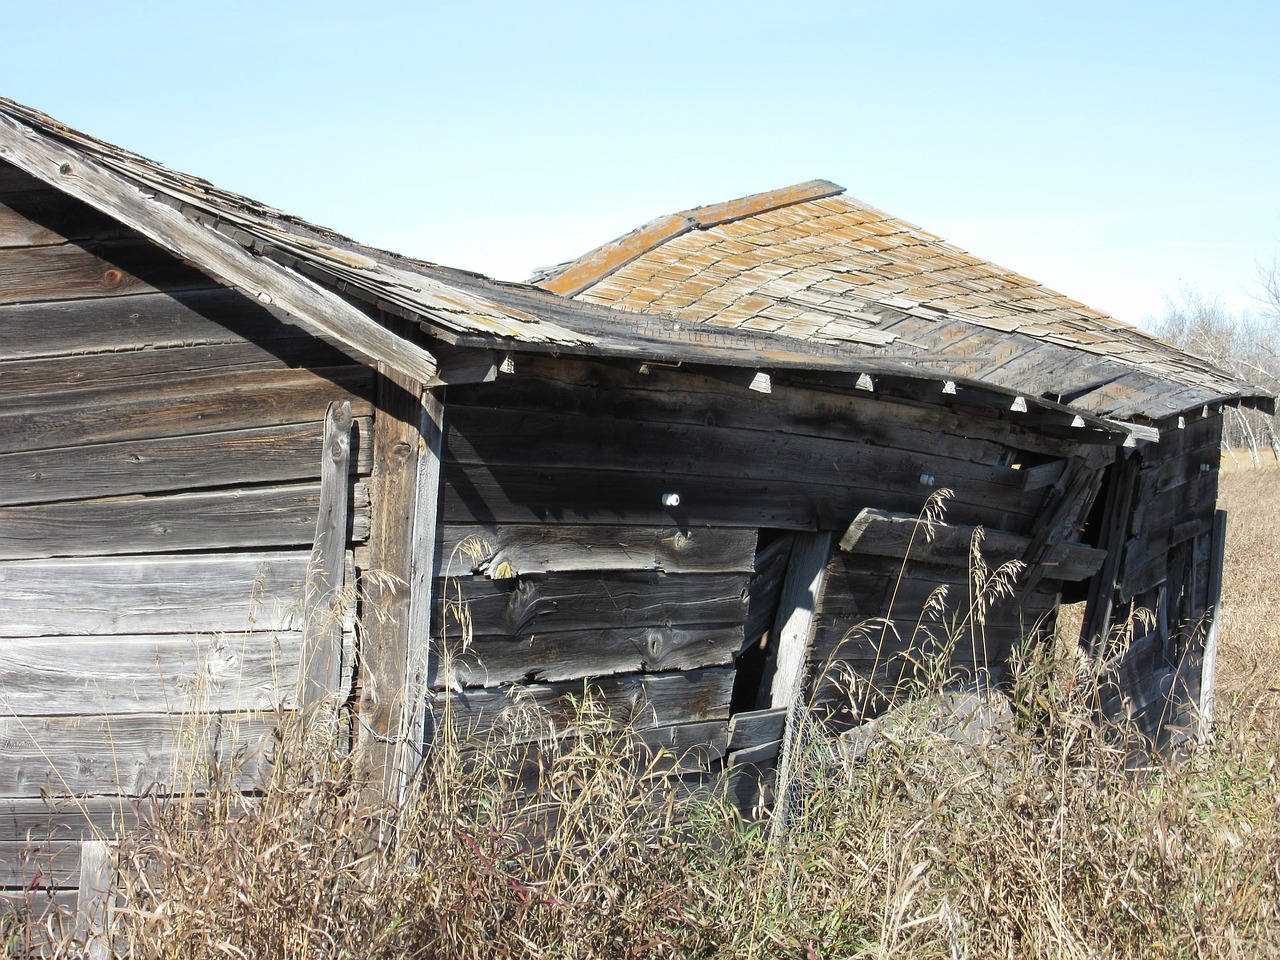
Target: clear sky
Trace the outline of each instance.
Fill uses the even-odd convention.
[[[395,3],[270,0],[20,3],[2,0],[0,92],[90,133],[377,246],[511,280],[575,255],[662,214],[814,178],[835,180],[857,197],[1132,323],[1162,312],[1165,299],[1190,284],[1236,311],[1253,305],[1259,268],[1280,256],[1280,4],[1273,0],[1051,2],[1003,0],[580,2]]]

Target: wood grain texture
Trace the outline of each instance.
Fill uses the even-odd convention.
[[[1039,505],[1039,497],[1024,490],[1020,470],[945,456],[945,445],[937,441],[931,454],[859,442],[803,436],[790,432],[749,430],[702,425],[628,421],[621,423],[609,417],[569,416],[549,413],[455,407],[451,411],[445,456],[458,463],[510,466],[525,464],[623,471],[649,469],[673,479],[692,476],[763,480],[788,480],[800,476],[816,484],[839,485],[863,478],[909,490],[920,489],[922,475],[933,475],[958,490],[981,485],[993,500],[1000,499],[1025,512]]]
[[[278,340],[295,341],[300,337],[316,338],[287,318],[238,292],[218,287],[129,295],[98,299],[0,306],[0,360],[41,358],[252,341],[265,347]]]
[[[42,504],[70,500],[158,493],[245,484],[247,480],[267,482],[318,480],[323,424],[319,421],[189,436],[136,440],[0,455],[0,505]],[[353,470],[362,475],[369,473],[371,420],[367,417],[356,419]]]
[[[554,722],[560,729],[573,720],[585,692],[592,689],[619,722],[635,720],[642,725],[658,727],[702,721],[727,719],[734,671],[725,667],[691,671],[654,674],[635,674],[590,681],[568,681],[561,683],[533,684],[495,690],[467,690],[435,697],[435,710],[442,710],[447,696],[453,723],[472,737],[496,736],[515,742],[545,736],[548,722]]]
[[[251,715],[213,714],[198,716],[176,714],[38,718],[0,717],[0,747],[7,761],[0,769],[0,797],[29,798],[50,794],[140,795],[190,784],[195,789],[205,782],[200,770],[212,762],[223,766],[233,784],[250,785],[272,743],[273,724]]]
[[[735,624],[719,626],[666,624],[533,633],[519,638],[473,636],[468,642],[446,635],[440,642],[440,665],[435,677],[437,684],[449,683],[456,688],[464,686],[494,686],[516,682],[531,683],[591,678],[638,672],[656,672],[694,669],[732,664],[742,644],[742,627]]]
[[[320,371],[286,370],[207,375],[157,381],[144,388],[117,386],[70,391],[66,393],[27,398],[0,408],[0,453],[50,449],[120,441],[217,432],[322,420],[329,401],[350,399],[356,416],[369,416],[373,408],[367,398],[371,377],[367,369],[343,366]]]
[[[281,339],[262,345],[245,342],[157,348],[75,356],[0,361],[0,401],[17,404],[45,396],[52,402],[72,391],[121,385],[146,390],[155,382],[172,378],[181,379],[219,374],[234,379],[240,374],[302,366],[323,369],[350,365],[340,352],[315,338]]]
[[[163,800],[157,797],[133,798],[112,797],[61,797],[0,798],[0,841],[78,840],[84,837],[102,836],[113,837],[154,819]]]
[[[774,630],[777,640],[776,664],[770,687],[772,708],[788,709],[797,702],[802,692],[817,613],[821,609],[833,536],[830,532],[797,535],[795,539],[779,601]]]
[[[257,553],[11,561],[0,563],[0,606],[7,612],[0,624],[0,637],[23,637],[113,634],[266,631],[297,629],[308,555],[306,551]]]
[[[331,402],[326,415],[323,457],[321,461],[320,500],[314,528],[314,541],[307,569],[303,621],[303,678],[301,701],[309,705],[341,697],[343,610],[346,604],[343,595],[348,520],[350,441],[352,414],[350,401]]]
[[[266,633],[14,638],[0,639],[0,707],[5,713],[20,716],[61,716],[261,709],[267,711],[293,703],[301,655],[301,634],[297,632]]]
[[[688,476],[669,477],[654,470],[577,469],[560,466],[486,466],[445,463],[442,511],[448,523],[539,523],[632,524],[646,526],[775,528],[792,530],[845,529],[863,507],[871,506],[899,513],[917,513],[932,489],[918,485],[904,489],[875,482],[874,476],[850,475],[846,486],[805,481],[803,472],[766,480],[707,476],[699,470]],[[982,487],[959,488],[947,511],[953,522],[979,524],[1020,532],[1030,527],[1035,512],[1012,509],[1017,505],[997,496],[986,498]],[[662,497],[673,491],[682,497],[678,508],[664,507]]]
[[[164,290],[194,289],[209,286],[208,277],[161,252],[146,240],[123,240],[107,243],[87,242],[83,245],[69,244],[0,250],[0,304],[11,304],[120,296]]]
[[[774,372],[772,392],[767,398],[736,388],[698,370],[651,367],[649,373],[586,361],[525,356],[515,376],[502,379],[502,405],[512,409],[604,417],[643,422],[657,421],[770,432],[779,430],[809,436],[856,441],[930,454],[944,450],[950,456],[976,463],[998,463],[1009,446],[1061,457],[1076,452],[1080,445],[1048,437],[980,412],[949,409],[934,403],[899,402],[860,392],[838,392],[825,385]],[[450,405],[485,407],[494,405],[492,389],[480,384],[451,389]]]
[[[69,240],[96,239],[114,239],[131,235],[132,231],[100,213],[84,206],[56,191],[46,188],[0,195],[0,248],[38,246],[60,244]]]
[[[81,841],[59,840],[30,843],[0,840],[0,888],[16,888],[32,884],[43,888],[76,889],[80,881]]]
[[[174,552],[178,551],[302,546],[312,542],[320,497],[320,484],[280,485],[123,499],[93,500],[0,508],[0,560]],[[357,482],[350,491],[348,526],[345,537],[356,543],[367,540],[370,508],[367,484]]]
[[[748,576],[744,574],[685,574],[665,576],[647,573],[609,572],[598,574],[555,574],[511,580],[493,581],[483,577],[459,578],[443,582],[438,586],[442,615],[447,607],[465,606],[476,635],[523,636],[534,633],[605,628],[626,624],[632,627],[672,624],[741,624],[746,612]]]
[[[418,463],[421,446],[421,383],[384,368],[378,379],[378,415],[374,423],[372,492],[376,506],[372,515],[369,568],[361,580],[365,606],[360,673],[358,744],[362,775],[374,789],[393,797],[398,795],[401,775],[398,765],[402,758],[405,717],[403,698],[407,680],[409,642],[410,584],[413,576],[414,516],[417,505]]]
[[[549,524],[449,524],[443,528],[441,552],[447,574],[479,573],[496,578],[538,573],[617,570],[646,570],[673,573],[751,571],[756,537],[752,530],[699,527],[686,530],[674,527]]]

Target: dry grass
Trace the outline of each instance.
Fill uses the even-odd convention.
[[[1220,644],[1218,682],[1219,696],[1237,699],[1240,710],[1256,709],[1274,714],[1280,698],[1280,586],[1275,575],[1280,554],[1280,466],[1266,458],[1264,467],[1256,469],[1228,469],[1221,480],[1220,503],[1229,513],[1220,626]]]
[[[466,747],[446,729],[406,809],[389,810],[358,788],[347,759],[286,732],[263,794],[249,799],[230,791],[172,804],[156,829],[121,846],[125,886],[118,919],[120,955],[143,958],[828,957],[1245,957],[1280,955],[1280,730],[1273,710],[1280,659],[1272,559],[1280,545],[1280,470],[1227,476],[1223,498],[1232,515],[1221,635],[1219,716],[1214,738],[1178,763],[1134,771],[1122,731],[1102,729],[1093,721],[1091,669],[1064,644],[1030,651],[1019,661],[1005,721],[959,737],[936,696],[947,677],[931,675],[927,696],[902,706],[856,742],[813,731],[793,754],[790,782],[798,785],[784,831],[738,819],[719,797],[663,775],[674,759],[647,750],[637,732],[586,695],[579,704],[580,735],[568,741],[535,714],[524,718],[530,748]]]

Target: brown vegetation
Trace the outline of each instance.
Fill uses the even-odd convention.
[[[791,783],[799,784],[784,824],[743,822],[716,792],[668,776],[674,758],[650,753],[632,725],[620,727],[588,693],[579,704],[580,734],[569,740],[532,712],[526,719],[537,746],[514,758],[509,747],[472,748],[445,733],[405,810],[388,809],[355,787],[347,760],[285,735],[261,797],[218,791],[211,800],[181,799],[169,805],[155,830],[120,845],[123,884],[116,922],[119,955],[144,958],[675,957],[1236,957],[1280,953],[1280,743],[1273,704],[1280,681],[1280,610],[1270,566],[1280,544],[1280,469],[1234,473],[1223,479],[1224,502],[1232,514],[1221,636],[1219,713],[1213,739],[1176,763],[1135,771],[1122,737],[1093,723],[1091,670],[1067,645],[1031,651],[1020,661],[1005,723],[982,726],[980,736],[958,737],[938,711],[946,699],[923,697],[896,710],[859,741],[814,735],[792,754]]]

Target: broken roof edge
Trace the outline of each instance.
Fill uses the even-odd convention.
[[[706,229],[799,203],[826,198],[845,193],[845,188],[830,181],[816,179],[786,187],[753,194],[734,200],[696,207],[657,218],[630,232],[605,243],[575,259],[535,273],[531,283],[564,297],[573,297],[665,243],[697,229]]]

